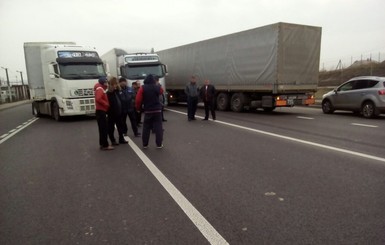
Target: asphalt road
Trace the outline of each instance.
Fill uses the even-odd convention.
[[[130,145],[119,145],[113,152],[99,151],[96,121],[92,118],[86,117],[68,119],[63,122],[56,122],[48,118],[32,119],[30,105],[22,105],[11,109],[0,111],[0,209],[0,244],[238,244],[385,244],[385,146],[385,117],[369,120],[348,113],[322,114],[321,109],[300,107],[279,109],[272,113],[265,113],[261,111],[245,113],[217,112],[217,121],[187,121],[184,107],[172,107],[166,113],[164,149],[156,149],[153,134],[149,149],[141,150],[141,139],[130,136]],[[198,115],[203,115],[200,109]]]

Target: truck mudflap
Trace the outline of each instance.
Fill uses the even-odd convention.
[[[311,95],[280,95],[275,97],[275,106],[278,107],[291,107],[297,105],[310,105],[315,104],[315,97],[312,93]]]

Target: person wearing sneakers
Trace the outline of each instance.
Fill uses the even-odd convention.
[[[142,138],[143,148],[147,148],[149,142],[151,128],[155,133],[155,140],[158,149],[163,148],[163,136],[162,117],[161,113],[162,105],[159,100],[159,96],[163,93],[163,89],[160,86],[156,85],[155,80],[153,75],[148,75],[144,81],[144,85],[140,87],[140,88],[137,94],[135,103],[137,111],[141,110],[143,104],[144,117],[142,133]]]
[[[107,112],[109,108],[109,103],[108,98],[106,93],[107,85],[107,78],[105,77],[100,77],[98,81],[99,82],[94,85],[94,90],[96,110],[95,113],[98,126],[99,136],[99,141],[100,149],[103,150],[113,150],[114,148],[108,144],[108,133]]]

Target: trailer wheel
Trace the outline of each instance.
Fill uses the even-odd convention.
[[[262,109],[266,112],[272,112],[277,108],[275,107],[265,107]]]
[[[40,117],[41,115],[39,107],[37,102],[33,102],[32,105],[32,114],[37,117]]]
[[[235,112],[241,112],[243,111],[245,106],[249,103],[248,97],[245,94],[241,93],[236,93],[232,95],[231,102],[231,110]]]
[[[226,93],[219,93],[217,97],[217,109],[221,111],[225,111],[228,110],[229,106],[229,95]]]
[[[59,121],[61,121],[62,117],[61,119],[60,113],[60,109],[57,102],[56,101],[52,103],[51,109],[51,111],[52,109],[51,114],[54,120]]]

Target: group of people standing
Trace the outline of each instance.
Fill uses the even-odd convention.
[[[131,87],[127,85],[127,80],[123,77],[118,80],[115,76],[108,79],[104,77],[99,78],[98,82],[94,87],[96,111],[96,116],[99,133],[99,144],[101,150],[113,150],[116,145],[129,143],[124,138],[128,131],[128,127],[126,122],[128,117],[130,121],[131,127],[135,137],[142,136],[138,131],[141,122],[141,111],[145,113],[143,124],[143,134],[142,138],[144,147],[147,148],[151,129],[156,135],[156,141],[158,149],[163,147],[162,140],[163,136],[162,121],[165,121],[162,112],[163,106],[160,99],[163,97],[163,90],[160,85],[155,82],[160,79],[149,74],[144,81],[144,85],[140,87],[139,82],[134,82]],[[115,125],[118,132],[118,142],[115,137]],[[109,137],[111,145],[107,142]]]
[[[205,113],[205,118],[202,120],[209,120],[209,112],[211,112],[212,118],[214,120],[216,120],[215,107],[215,95],[216,91],[214,85],[210,84],[210,79],[204,79],[204,85],[199,89],[196,83],[196,77],[191,75],[190,83],[186,86],[185,91],[187,98],[188,114],[187,112],[188,121],[196,120],[195,115],[197,109],[198,101],[199,103],[199,98],[203,101],[204,105]]]
[[[99,132],[99,144],[101,150],[113,150],[116,145],[129,143],[123,138],[127,134],[128,128],[126,122],[128,116],[130,121],[132,130],[136,138],[142,136],[142,142],[144,149],[148,148],[151,131],[155,134],[155,139],[156,147],[160,149],[163,148],[163,127],[162,122],[166,121],[163,115],[164,104],[165,100],[164,95],[164,91],[159,82],[159,78],[153,75],[149,75],[145,78],[142,87],[135,81],[130,88],[126,79],[122,77],[118,81],[116,77],[112,77],[108,80],[105,76],[100,78],[94,87],[96,111],[96,116]],[[195,115],[199,98],[204,102],[205,114],[204,120],[208,120],[210,111],[213,120],[216,120],[215,108],[215,88],[208,79],[204,80],[204,85],[200,88],[196,85],[196,76],[191,76],[191,80],[184,90],[187,97],[188,111],[188,121],[196,120]],[[144,115],[142,134],[138,132],[142,111]],[[114,134],[116,125],[118,133],[118,141],[116,141]],[[109,137],[111,145],[107,142]]]

